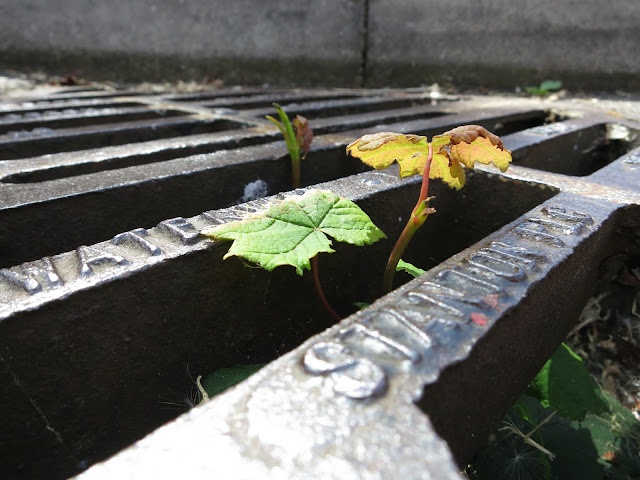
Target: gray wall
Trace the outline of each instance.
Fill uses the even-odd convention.
[[[533,83],[548,78],[562,78],[568,86],[605,89],[626,88],[640,89],[640,2],[636,0],[543,0],[527,1],[505,0],[309,0],[305,1],[285,0],[2,0],[0,7],[0,68],[43,69],[59,74],[77,71],[83,76],[121,80],[202,79],[205,75],[232,83],[343,86],[418,85],[435,81],[501,87]]]

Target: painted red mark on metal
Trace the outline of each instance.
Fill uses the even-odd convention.
[[[476,312],[474,312],[470,314],[470,316],[471,320],[475,323],[482,326],[486,326],[488,323],[488,319],[486,315],[482,313]]]

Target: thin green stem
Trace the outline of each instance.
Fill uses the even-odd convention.
[[[325,309],[336,321],[340,321],[341,318],[330,305],[325,296],[320,282],[319,276],[318,259],[317,255],[311,258],[311,268],[313,275],[315,287],[319,298],[322,304]]]
[[[420,226],[424,223],[427,217],[432,210],[428,207],[428,195],[430,167],[433,156],[433,152],[431,143],[429,143],[428,155],[423,173],[423,177],[420,194],[418,201],[412,212],[410,217],[402,233],[398,239],[391,253],[384,273],[383,286],[383,294],[389,293],[393,288],[393,281],[398,263],[405,251],[411,239]]]
[[[283,135],[290,155],[292,168],[292,187],[295,189],[300,187],[300,148],[293,127],[289,118],[282,108],[278,104],[274,103],[274,106],[280,118],[281,123],[269,116],[266,117],[277,125]]]
[[[410,218],[392,251],[389,258],[385,269],[383,281],[383,293],[386,294],[392,290],[394,277],[398,263],[401,258],[417,228],[413,225],[412,218]]]

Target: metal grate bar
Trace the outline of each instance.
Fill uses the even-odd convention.
[[[134,443],[112,459],[89,470],[84,478],[125,478],[179,475],[230,476],[241,478],[366,477],[459,478],[456,463],[464,463],[567,332],[587,298],[601,261],[622,248],[640,254],[634,230],[640,226],[640,124],[582,104],[569,107],[532,100],[479,97],[438,99],[419,91],[284,91],[230,90],[198,94],[136,95],[72,91],[48,98],[19,101],[14,109],[0,105],[5,123],[39,128],[47,120],[26,117],[29,108],[66,109],[95,97],[119,113],[66,112],[66,120],[79,121],[84,114],[95,124],[81,127],[57,118],[51,138],[6,139],[0,146],[0,249],[0,374],[4,387],[0,392],[0,470],[17,479],[55,472],[58,478],[72,475]],[[197,232],[205,226],[233,220],[282,198],[290,179],[283,143],[275,127],[262,118],[273,101],[310,117],[317,135],[302,176],[305,185],[332,190],[359,203],[391,239],[398,235],[419,188],[419,179],[398,179],[393,173],[369,171],[344,155],[344,146],[358,136],[373,131],[398,131],[432,135],[461,124],[478,123],[499,134],[514,154],[514,165],[504,174],[486,166],[469,173],[468,184],[457,194],[434,182],[437,211],[415,241],[430,248],[410,250],[406,259],[430,270],[356,314],[350,302],[375,300],[390,240],[364,249],[342,246],[321,261],[323,282],[336,309],[349,317],[331,328],[314,296],[311,280],[281,268],[270,274],[221,257],[227,246],[204,240]],[[239,363],[272,362],[243,384],[135,442],[181,412],[161,407],[194,387],[185,370],[200,373]],[[177,114],[173,118],[153,118],[159,106]],[[151,118],[113,122],[134,112]]]

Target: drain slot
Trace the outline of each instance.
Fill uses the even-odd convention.
[[[55,129],[71,128],[91,125],[106,124],[114,122],[120,122],[172,117],[184,115],[185,111],[152,109],[144,107],[121,109],[108,107],[104,108],[68,109],[64,110],[47,110],[43,112],[32,112],[17,114],[11,114],[0,116],[0,135],[7,135],[11,137],[19,138],[21,134],[29,135],[29,131],[42,128]]]
[[[609,164],[640,145],[640,131],[617,124],[610,123],[595,125],[558,136],[520,149],[513,154],[514,162],[521,166],[572,176],[587,176]]]
[[[106,457],[181,413],[161,408],[161,401],[173,392],[187,392],[193,386],[184,370],[187,363],[191,372],[203,373],[238,362],[264,362],[280,355],[327,327],[326,315],[316,297],[312,284],[297,277],[286,266],[273,272],[246,268],[239,259],[221,260],[225,246],[219,245],[203,251],[195,250],[129,274],[112,271],[114,276],[87,290],[67,270],[64,280],[70,288],[81,290],[55,302],[55,322],[49,308],[17,314],[13,322],[1,322],[4,350],[12,352],[11,363],[25,385],[37,385],[35,400],[79,456],[91,463]],[[465,224],[474,213],[464,214],[454,197],[438,197],[439,214],[451,220],[449,229],[423,228],[425,234],[414,240],[414,246],[430,242],[430,254],[442,259],[466,247],[551,196],[553,192],[480,173],[469,178],[469,201],[482,211],[489,211],[494,206],[485,189],[495,192],[496,201],[518,195],[524,198],[522,203],[507,203],[508,208],[489,223],[475,222],[470,234]],[[354,298],[365,302],[379,295],[379,282],[389,251],[389,240],[363,248],[336,243],[336,254],[321,256],[325,293],[341,314],[352,312]],[[420,183],[412,180],[391,189],[383,187],[358,202],[392,239],[403,226],[398,219],[414,201]],[[99,251],[113,251],[132,264],[140,259],[140,250],[105,242],[94,246]],[[0,407],[6,430],[25,421],[4,411],[12,406],[4,402]],[[145,238],[167,252],[169,240],[154,229]],[[79,255],[74,251],[51,258],[54,267],[76,261]],[[413,248],[412,260],[421,266],[430,261],[424,248]],[[21,325],[40,334],[24,336],[24,331],[7,329],[8,324]],[[349,178],[355,190],[358,182],[375,180],[376,174]],[[63,471],[67,456],[46,459],[58,463],[56,471]],[[80,397],[84,401],[71,410],[66,406]],[[91,372],[91,388],[87,389],[87,372]],[[60,375],[65,378],[65,388],[60,390]],[[216,283],[212,295],[212,279],[223,279]],[[214,345],[210,339],[225,339]],[[344,272],[355,272],[347,279]],[[43,428],[40,435],[50,434]]]
[[[430,137],[441,134],[446,131],[465,123],[480,125],[499,136],[503,136],[518,131],[523,128],[530,128],[545,125],[548,121],[548,116],[547,112],[540,110],[534,110],[515,113],[510,113],[493,116],[487,116],[479,112],[468,112],[452,118],[451,122],[443,122],[437,126],[431,126],[410,130],[408,132]],[[447,113],[441,113],[442,116]]]
[[[238,90],[222,90],[213,92],[209,91],[205,91],[193,94],[186,93],[184,94],[172,95],[164,97],[167,100],[179,102],[200,102],[229,98],[248,97],[252,95],[265,95],[265,91],[260,89],[240,89]],[[274,89],[269,91],[271,95],[285,94],[291,91]]]
[[[272,107],[273,103],[277,103],[281,104],[288,101],[309,102],[319,100],[333,100],[351,98],[357,95],[351,94],[319,94],[315,95],[311,94],[301,95],[302,94],[280,95],[269,95],[259,95],[243,98],[238,98],[230,100],[222,98],[212,102],[206,102],[201,105],[212,108],[222,107],[240,110],[244,110],[268,107]]]
[[[416,120],[424,120],[448,115],[448,112],[437,111],[431,110],[431,107],[418,107],[414,108],[400,109],[357,115],[349,115],[341,117],[334,117],[317,119],[312,125],[315,134],[325,134],[342,132],[350,130],[362,129],[375,126],[386,124]]]
[[[503,181],[499,176],[477,171],[469,171],[465,188],[458,192],[450,189],[440,182],[432,182],[429,193],[436,197],[431,204],[437,210],[437,214],[430,216],[426,225],[416,233],[411,245],[403,255],[403,259],[426,270],[430,269],[511,222],[535,207],[558,194],[557,189],[538,184]],[[398,238],[404,228],[408,212],[389,207],[397,205],[411,206],[419,195],[420,183],[415,181],[413,185],[388,193],[383,193],[359,203],[377,225],[392,239]],[[371,268],[363,264],[346,265],[344,258],[337,255],[324,258],[323,273],[333,265],[334,282],[327,282],[334,296],[340,297],[341,281],[340,276],[347,272],[358,272],[362,269]],[[382,258],[389,255],[393,242],[385,241],[367,247],[367,251]],[[369,287],[367,300],[371,301],[377,298],[379,285],[375,284]],[[408,274],[397,273],[397,286],[412,279]],[[376,275],[370,278],[381,278],[385,264],[383,260]],[[477,211],[492,212],[491,216],[478,215]],[[460,208],[460,205],[474,205],[474,209]],[[362,258],[360,262],[370,262],[366,258]],[[348,302],[348,298],[343,298],[344,303]],[[428,244],[429,248],[420,247]],[[402,197],[398,198],[401,191]]]
[[[218,151],[236,148],[242,148],[256,145],[265,141],[265,135],[250,136],[246,135],[235,135],[236,131],[227,131],[224,136],[225,140],[216,142],[214,141],[191,146],[168,147],[149,153],[134,155],[115,156],[98,161],[81,163],[70,165],[53,166],[9,175],[1,179],[1,183],[16,184],[25,184],[42,182],[112,170],[167,161],[199,155],[214,153]],[[226,140],[230,136],[234,137],[230,140]]]
[[[94,90],[65,92],[61,92],[55,96],[55,100],[75,100],[102,99],[106,99],[118,97],[130,97],[147,95],[147,93],[135,91],[125,90],[107,91],[96,89]],[[34,102],[37,104],[46,104],[46,100],[41,102]]]
[[[53,111],[62,111],[98,108],[118,108],[139,107],[145,105],[131,101],[123,101],[97,100],[86,101],[82,100],[74,101],[51,101],[41,105],[37,105],[33,102],[23,102],[17,105],[0,105],[0,113],[11,115],[19,115],[43,113]]]
[[[172,119],[153,121],[141,121],[81,128],[69,131],[65,129],[60,130],[44,129],[29,132],[27,138],[13,139],[6,135],[0,138],[0,160],[9,160],[27,158],[47,154],[73,151],[132,143],[204,133],[208,133],[241,128],[243,124],[227,120],[216,119],[209,121],[202,121],[187,117],[176,117]]]
[[[291,118],[300,115],[305,117],[310,120],[322,118],[341,116],[396,109],[406,108],[417,106],[430,105],[432,102],[428,99],[360,99],[341,101],[340,100],[304,103],[293,103],[281,105]],[[255,116],[261,116],[269,114],[273,114],[273,107],[255,112]]]

